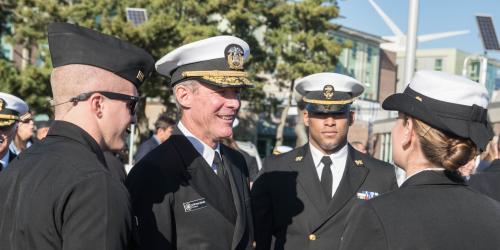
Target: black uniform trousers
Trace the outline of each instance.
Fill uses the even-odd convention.
[[[226,188],[221,180],[183,134],[176,128],[169,139],[153,150],[134,166],[126,181],[132,198],[133,208],[138,220],[138,232],[141,249],[150,250],[163,249],[195,249],[214,250],[237,249],[251,249],[253,236],[248,174],[243,156],[238,152],[220,144],[220,148],[225,168],[229,176],[230,190]]]
[[[419,249],[432,250],[479,250],[500,249],[500,203],[467,187],[458,174],[444,171],[423,171],[407,179],[399,189],[368,201],[358,204],[349,216],[348,225],[343,237],[341,249],[350,250],[415,250]]]
[[[344,173],[339,186],[332,200],[327,200],[321,187],[310,151],[309,144],[284,154],[265,158],[263,169],[252,188],[252,193],[256,243],[257,249],[286,249],[309,250],[338,249],[348,212],[358,198],[369,198],[397,188],[394,167],[355,150],[349,145],[347,160]]]
[[[106,167],[103,154],[97,142],[87,133],[76,125],[62,121],[55,121],[45,139],[22,152],[0,175],[0,246],[1,250],[31,250],[38,249],[51,250],[62,249],[117,250],[130,249],[132,240],[132,213],[127,189],[117,178],[113,177]]]

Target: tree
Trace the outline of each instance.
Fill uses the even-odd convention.
[[[338,27],[331,21],[338,16],[338,7],[335,0],[305,0],[299,1],[277,0],[275,1],[266,1],[261,12],[265,20],[265,30],[264,41],[267,52],[266,69],[273,74],[280,86],[288,90],[289,94],[287,104],[282,113],[280,125],[278,126],[276,138],[276,146],[281,145],[283,140],[283,130],[289,106],[290,107],[293,96],[294,80],[300,77],[313,73],[333,71],[339,55],[343,47],[334,41],[328,32]],[[304,144],[307,140],[302,119],[302,112],[299,112],[296,129],[299,145]]]

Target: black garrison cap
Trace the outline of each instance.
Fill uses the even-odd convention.
[[[51,54],[52,62],[54,68],[71,64],[82,64],[89,65],[101,68],[111,72],[131,82],[138,88],[141,84],[150,74],[153,69],[154,61],[150,54],[142,49],[121,40],[115,37],[98,32],[90,29],[67,23],[53,23],[48,25],[48,31],[49,49]]]

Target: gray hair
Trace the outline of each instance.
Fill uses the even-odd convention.
[[[183,86],[188,88],[194,93],[198,92],[197,91],[198,85],[200,84],[199,81],[195,80],[186,80],[176,84],[173,89],[174,98],[176,107],[178,112],[178,117],[181,118],[182,118],[183,112],[182,106],[180,104],[178,100],[176,94],[175,96],[176,91],[179,86]]]

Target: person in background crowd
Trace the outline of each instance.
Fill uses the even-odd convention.
[[[52,123],[52,120],[47,120],[49,121],[36,121],[35,124],[35,130],[36,130],[35,134],[35,138],[37,141],[41,141],[42,139],[46,137],[47,134]]]
[[[246,152],[244,150],[240,149],[236,141],[231,137],[229,138],[225,138],[221,140],[222,143],[227,146],[235,150],[236,150],[242,154],[245,160],[248,170],[251,184],[254,180],[257,176],[259,169],[258,171],[257,159]]]
[[[20,119],[18,125],[15,137],[14,138],[9,147],[9,149],[17,155],[18,155],[27,148],[31,146],[32,142],[32,138],[34,133],[34,122],[33,122],[31,113],[28,112],[27,114]]]
[[[350,143],[354,149],[355,149],[364,154],[367,154],[366,145],[359,141],[354,141]]]
[[[493,138],[488,144],[485,151],[481,153],[479,163],[477,167],[477,172],[481,172],[488,168],[493,160],[500,158],[499,152],[498,148],[500,147],[499,143],[499,139],[498,136],[494,136]]]
[[[244,63],[249,55],[249,45],[244,41],[234,36],[217,36],[191,43],[178,48],[161,58],[156,64],[156,68],[159,73],[169,77],[180,115],[180,121],[169,139],[154,149],[133,167],[125,182],[131,195],[133,209],[137,217],[140,243],[143,249],[152,250],[183,249],[226,250],[251,250],[253,239],[248,173],[244,157],[237,151],[222,144],[221,140],[232,136],[232,125],[240,106],[240,89],[252,86],[244,69]]]
[[[498,144],[498,136],[496,136],[488,145],[490,152],[497,152],[494,157],[489,159],[491,161],[488,167],[482,171],[475,174],[470,177],[468,184],[474,189],[500,202],[500,155],[497,153],[500,149],[500,144]],[[494,146],[497,148],[490,148]]]
[[[351,105],[356,97],[362,94],[364,88],[360,82],[348,76],[334,73],[320,73],[310,75],[296,81],[296,89],[303,97],[306,107],[304,114],[304,124],[308,127],[310,143],[286,153],[271,156],[265,159],[262,170],[252,188],[252,201],[254,216],[256,249],[317,250],[338,249],[348,212],[358,199],[369,199],[397,188],[394,168],[389,164],[375,159],[354,149],[347,141],[348,130],[354,121],[354,113],[351,109]]]
[[[5,93],[0,92],[0,171],[6,169],[11,161],[14,160],[17,154],[11,150],[9,148],[16,135],[16,131],[21,120],[27,119],[27,117],[30,117],[28,105],[21,99],[13,95]]]
[[[484,86],[466,78],[437,71],[418,71],[403,93],[393,94],[384,100],[382,107],[387,110],[396,110],[400,112],[392,130],[392,148],[394,164],[406,170],[407,179],[399,189],[367,201],[358,203],[350,212],[347,225],[342,237],[341,249],[352,250],[429,249],[450,250],[497,249],[500,245],[500,203],[471,189],[457,171],[459,167],[474,159],[480,150],[484,150],[492,135],[487,119],[488,92]]]
[[[154,60],[146,51],[109,35],[68,23],[53,23],[48,26],[48,42],[53,68],[50,79],[55,116],[54,121],[45,139],[25,150],[0,177],[0,245],[2,250],[25,250],[38,249],[51,250],[74,249],[103,250],[122,250],[131,249],[133,241],[133,221],[129,195],[124,185],[111,175],[104,158],[103,151],[119,151],[125,146],[124,139],[127,127],[135,120],[135,112],[139,98],[137,89],[153,69]]]
[[[155,131],[153,135],[147,140],[142,143],[139,147],[134,157],[134,161],[137,163],[148,153],[169,138],[175,126],[175,121],[168,117],[166,113],[161,113],[153,126],[155,126]]]

